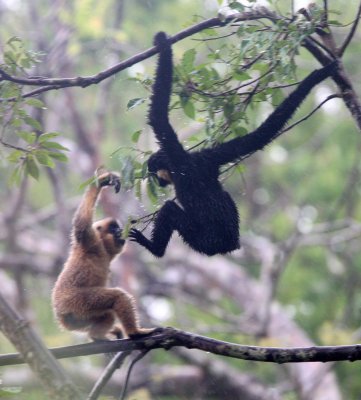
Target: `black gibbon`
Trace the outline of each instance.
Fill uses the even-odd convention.
[[[72,240],[69,256],[55,284],[52,294],[53,309],[57,320],[62,327],[69,330],[82,331],[88,332],[89,337],[94,340],[107,339],[109,334],[119,339],[124,336],[135,337],[151,333],[154,329],[144,329],[139,326],[138,317],[133,296],[121,288],[106,288],[109,271],[109,266],[112,259],[122,252],[125,242],[122,236],[122,231],[117,221],[112,218],[106,218],[93,223],[93,215],[98,197],[103,187],[114,186],[116,193],[120,188],[120,180],[118,174],[107,172],[101,174],[85,193],[73,219]]]
[[[150,105],[149,121],[161,149],[148,159],[148,172],[156,176],[160,186],[174,184],[177,201],[167,201],[157,213],[150,239],[146,238],[139,230],[133,228],[130,232],[130,240],[137,242],[159,258],[163,256],[172,234],[176,230],[186,243],[196,251],[210,256],[230,252],[240,247],[239,226],[239,216],[235,203],[219,182],[220,167],[262,149],[276,137],[314,86],[333,74],[337,66],[336,62],[313,72],[300,83],[297,87],[256,130],[246,135],[215,146],[210,148],[189,152],[184,149],[170,123],[168,117],[172,82],[172,55],[171,44],[165,33],[159,32],[154,39],[154,44],[158,47],[159,57]]]

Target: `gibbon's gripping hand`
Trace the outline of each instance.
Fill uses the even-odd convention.
[[[167,33],[160,31],[162,32],[159,32],[154,36],[153,43],[156,46],[162,48],[164,44],[166,44],[168,41],[169,40],[166,34]]]
[[[144,245],[145,242],[147,242],[147,240],[143,234],[138,230],[134,228],[131,228],[128,235],[129,240],[137,243],[141,245]]]
[[[121,184],[120,177],[117,173],[111,172],[105,172],[98,176],[97,175],[98,186],[101,187],[110,186],[114,186],[115,192],[116,193],[118,193],[121,187]]]

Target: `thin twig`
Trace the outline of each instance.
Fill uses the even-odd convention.
[[[357,16],[355,20],[349,33],[344,42],[339,49],[338,53],[339,57],[343,57],[342,56],[350,43],[357,29],[358,25],[361,15],[361,1],[358,8]]]
[[[143,358],[150,350],[144,350],[133,359],[128,369],[121,394],[119,398],[119,400],[124,400],[125,398],[126,393],[129,381],[130,376],[133,368],[137,362]]]
[[[125,352],[120,352],[115,355],[104,370],[102,374],[93,387],[86,400],[94,400],[98,399],[99,395],[100,395],[102,390],[111,378],[115,371],[120,368],[123,363],[125,359],[132,351],[123,351]]]
[[[295,126],[308,119],[309,118],[319,109],[327,102],[332,99],[337,98],[341,98],[341,95],[337,94],[334,94],[330,95],[317,106],[309,113],[305,116],[294,123],[290,125],[286,128],[279,132],[275,138],[286,132],[290,130]]]

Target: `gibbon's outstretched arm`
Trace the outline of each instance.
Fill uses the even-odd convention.
[[[97,202],[98,197],[103,187],[108,186],[114,186],[116,194],[120,189],[120,181],[119,176],[113,173],[104,173],[97,177],[96,182],[93,182],[86,191],[79,206],[74,215],[72,226],[73,226],[72,235],[75,240],[88,248],[92,247],[92,246],[97,239],[92,227],[94,210]]]
[[[173,67],[171,43],[164,32],[158,32],[154,38],[154,45],[158,47],[159,51],[159,55],[155,79],[152,90],[150,109],[148,119],[148,123],[153,129],[161,150],[168,154],[172,154],[172,166],[179,167],[187,156],[186,152],[179,141],[177,136],[169,121],[169,106],[171,94],[173,71]]]
[[[256,130],[242,137],[234,139],[219,145],[209,151],[210,158],[219,166],[235,160],[238,158],[249,155],[257,151],[262,149],[274,139],[275,139],[313,88],[334,73],[338,66],[336,61],[323,68],[314,71],[305,78],[298,86],[276,109]]]

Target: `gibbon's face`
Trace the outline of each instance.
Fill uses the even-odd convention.
[[[103,242],[104,246],[107,250],[110,255],[114,255],[120,253],[125,243],[125,239],[122,238],[122,230],[116,220],[112,218],[106,218],[102,220],[97,221],[93,224],[93,228],[96,232],[99,237]]]
[[[156,172],[157,179],[160,186],[163,187],[167,186],[169,184],[173,184],[170,172],[166,169],[161,169]]]
[[[149,173],[157,179],[159,186],[164,187],[172,183],[171,175],[169,171],[168,159],[164,151],[160,150],[157,152],[152,154],[148,161],[148,169]]]

